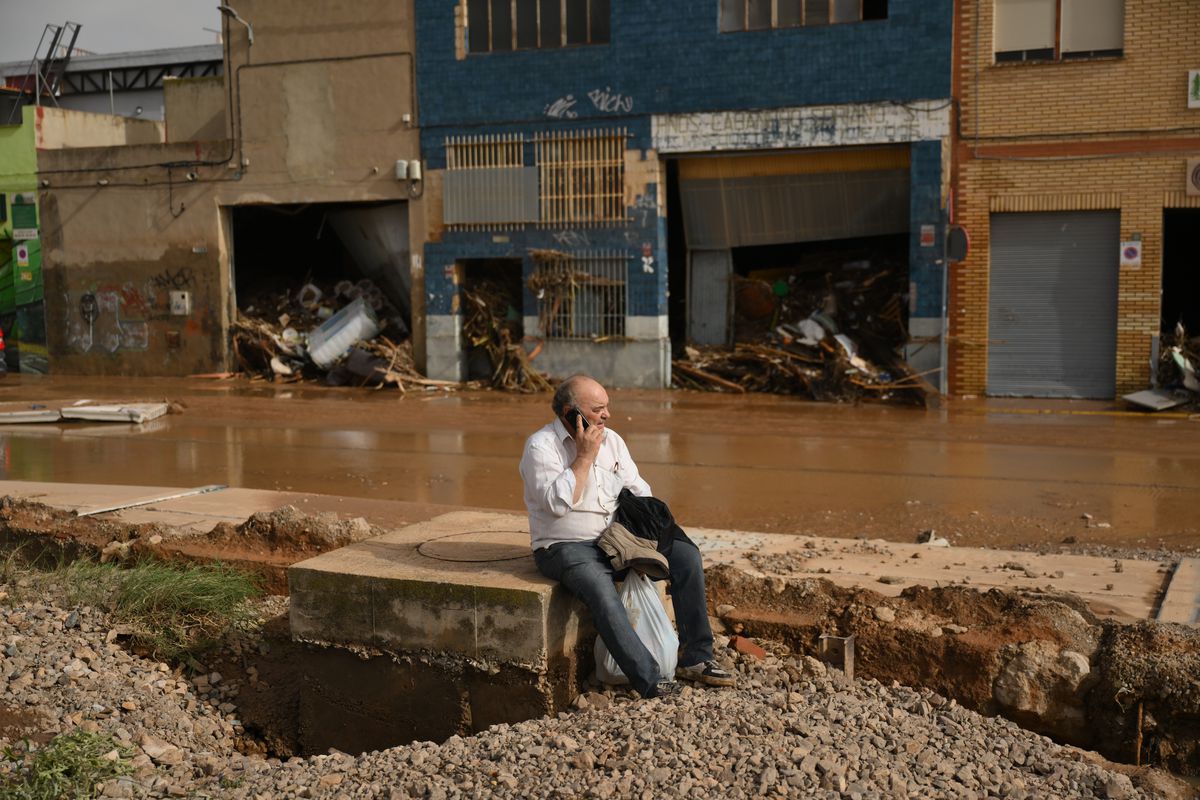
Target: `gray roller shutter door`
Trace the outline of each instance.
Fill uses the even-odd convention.
[[[1004,213],[991,215],[991,249],[989,303],[988,393],[994,395],[1045,397],[1111,398],[1115,395],[1117,307],[1119,253],[1119,212]]]
[[[697,345],[727,345],[730,337],[729,322],[729,299],[732,264],[731,254],[729,250],[711,251],[690,251],[688,286],[688,339]]]

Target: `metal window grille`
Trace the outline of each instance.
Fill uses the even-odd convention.
[[[448,137],[445,141],[447,170],[453,170],[520,167],[524,165],[524,137],[521,133],[510,135],[491,135]]]
[[[447,227],[460,230],[519,229],[538,220],[536,169],[524,165],[525,136],[519,134],[456,136],[445,139],[446,167],[443,195],[444,220]]]
[[[528,282],[530,290],[538,297],[539,327],[544,337],[556,339],[582,339],[601,341],[625,336],[626,310],[628,306],[628,265],[632,256],[623,251],[588,251],[569,254],[557,251],[534,251],[535,269]]]
[[[536,138],[535,145],[540,191],[540,221],[546,225],[619,223],[627,221],[624,200],[624,154],[627,132],[621,129],[614,131],[579,131],[543,134]]]

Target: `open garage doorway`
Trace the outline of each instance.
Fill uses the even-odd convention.
[[[1181,323],[1190,337],[1200,336],[1200,209],[1166,209],[1164,213],[1164,240],[1161,307],[1162,311],[1162,331],[1164,335],[1173,333],[1177,325]]]
[[[522,258],[501,259],[466,259],[459,262],[462,276],[461,298],[462,334],[467,376],[468,380],[490,381],[504,367],[509,346],[521,345],[524,336],[522,311],[523,305]]]
[[[368,304],[387,338],[398,342],[408,337],[411,320],[411,283],[407,203],[398,202],[373,204],[328,203],[320,204],[238,206],[231,209],[233,238],[233,278],[236,304],[239,314],[306,334],[344,307],[360,297]]]
[[[785,153],[754,152],[684,157],[667,162],[667,179],[670,332],[677,357],[684,345],[726,345],[810,338],[799,326],[815,325],[830,335],[844,335],[885,362],[893,361],[907,338],[910,242],[910,152],[907,146],[819,148]]]

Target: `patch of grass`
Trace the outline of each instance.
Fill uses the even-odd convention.
[[[250,623],[254,615],[247,601],[259,594],[255,581],[246,574],[219,563],[177,566],[155,561],[143,561],[128,569],[118,570],[118,579],[111,603],[114,615],[133,629],[135,638],[150,649],[153,657],[188,660],[201,653],[233,627]]]
[[[40,597],[52,589],[65,606],[91,605],[109,609],[117,623],[123,625],[131,635],[134,645],[156,658],[192,663],[231,629],[252,624],[256,617],[248,601],[262,593],[253,577],[223,564],[176,564],[147,558],[133,564],[101,563],[83,558],[67,562],[33,564],[12,552],[0,564],[6,582],[12,587],[13,601],[25,595]]]
[[[110,737],[77,729],[72,732],[60,735],[24,759],[7,747],[4,752],[6,759],[23,763],[15,777],[0,785],[0,796],[6,800],[81,800],[94,797],[96,786],[107,780],[132,773],[133,769],[128,760],[133,753],[128,749],[120,746]]]

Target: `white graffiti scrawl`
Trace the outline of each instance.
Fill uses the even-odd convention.
[[[595,109],[604,113],[630,113],[633,109],[633,98],[614,91],[609,87],[602,89],[595,89],[587,93]]]
[[[573,119],[578,116],[578,112],[573,109],[577,101],[573,95],[567,95],[556,100],[544,108],[544,114],[548,117],[562,119]]]

